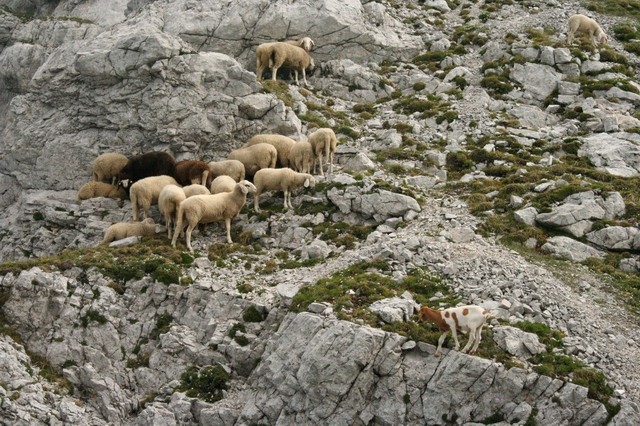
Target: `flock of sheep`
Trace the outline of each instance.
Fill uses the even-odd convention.
[[[254,210],[260,213],[259,198],[264,191],[282,191],[284,195],[284,209],[292,208],[291,193],[297,188],[315,187],[316,181],[311,173],[318,170],[320,175],[324,175],[324,164],[328,166],[328,172],[333,174],[333,162],[337,141],[335,133],[330,128],[323,128],[312,133],[306,141],[297,141],[285,136],[274,134],[260,134],[253,137],[242,147],[230,152],[227,159],[208,163],[198,160],[184,160],[178,162],[167,152],[150,152],[130,158],[118,153],[104,153],[93,161],[93,180],[83,185],[77,193],[78,202],[94,197],[127,198],[131,200],[133,222],[122,222],[114,224],[106,230],[102,245],[125,237],[154,235],[156,225],[149,216],[151,206],[157,204],[166,222],[168,236],[175,248],[178,236],[186,226],[186,246],[192,252],[191,233],[198,224],[225,221],[227,242],[232,243],[230,232],[231,219],[238,215],[244,205],[248,192],[254,192]],[[143,210],[144,221],[140,222],[139,209]],[[253,183],[244,178],[252,179]]]
[[[284,209],[292,208],[291,191],[301,187],[313,187],[316,181],[310,173],[324,174],[323,163],[327,164],[329,173],[333,173],[333,161],[337,140],[334,131],[327,128],[318,130],[310,135],[307,141],[295,141],[282,135],[262,134],[252,137],[242,148],[232,151],[226,160],[207,163],[196,160],[175,161],[169,153],[149,152],[129,159],[121,154],[111,153],[100,155],[93,163],[93,181],[87,183],[78,191],[78,201],[94,197],[130,198],[134,222],[115,223],[106,230],[102,244],[132,236],[146,236],[155,234],[155,222],[148,216],[151,205],[157,204],[165,220],[169,239],[174,247],[178,237],[186,227],[186,246],[192,252],[191,233],[198,224],[225,221],[227,242],[232,243],[230,232],[231,219],[237,215],[245,204],[248,192],[254,192],[254,210],[260,213],[259,198],[264,191],[284,191]],[[271,69],[272,79],[276,81],[278,69],[285,67],[294,73],[296,85],[300,71],[306,86],[306,69],[316,66],[310,52],[316,44],[308,36],[296,40],[260,44],[256,51],[256,73],[259,81],[267,68]],[[419,320],[425,319],[437,324],[442,333],[435,356],[440,354],[445,337],[450,330],[455,341],[455,351],[460,349],[455,329],[470,333],[470,339],[462,351],[473,353],[477,350],[483,325],[491,315],[481,307],[471,305],[437,311],[424,306],[419,313]],[[571,44],[577,32],[586,34],[592,44],[609,42],[598,22],[584,15],[574,14],[568,20],[567,42]],[[139,208],[144,210],[144,220],[139,222]],[[245,180],[245,176],[253,178],[253,183]]]

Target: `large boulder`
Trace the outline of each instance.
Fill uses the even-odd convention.
[[[640,170],[640,146],[638,142],[622,139],[616,136],[605,133],[599,133],[585,137],[582,145],[578,151],[578,156],[586,157],[599,169],[616,176],[628,177],[637,175]]]
[[[510,78],[521,85],[525,94],[529,94],[534,99],[540,102],[544,101],[557,87],[558,82],[563,79],[563,75],[555,71],[553,67],[547,65],[532,63],[525,63],[524,65],[520,64],[516,64],[511,71]]]
[[[501,348],[520,359],[527,359],[534,355],[542,353],[546,351],[545,345],[540,342],[537,335],[526,332],[518,328],[507,326],[496,326],[493,330],[493,339]]]
[[[558,236],[547,239],[549,240],[540,248],[545,252],[552,254],[554,256],[567,259],[576,262],[581,262],[589,258],[604,258],[604,253],[586,244],[580,242],[568,237]]]

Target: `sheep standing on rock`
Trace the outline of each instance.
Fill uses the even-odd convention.
[[[148,218],[141,222],[122,222],[111,225],[106,229],[104,237],[101,243],[103,245],[108,244],[113,241],[120,240],[128,237],[137,236],[151,236],[155,235],[155,224],[152,218]]]
[[[141,207],[144,211],[144,218],[146,219],[149,215],[150,206],[158,203],[159,194],[166,185],[178,185],[178,183],[173,177],[164,175],[162,176],[153,176],[142,179],[136,182],[131,186],[130,193],[130,197],[132,208],[133,220],[137,221],[139,217],[138,214]]]
[[[83,185],[79,190],[77,196],[78,204],[87,199],[99,197],[114,198],[123,200],[127,198],[126,192],[124,189],[114,185],[98,181],[90,181]]]
[[[237,160],[224,160],[218,161],[210,162],[209,165],[211,172],[210,176],[212,180],[221,175],[226,175],[231,177],[237,182],[244,180],[245,176],[245,169],[243,163]]]
[[[298,141],[293,146],[289,154],[289,167],[297,172],[310,173],[314,161],[313,148],[309,141]]]
[[[226,228],[227,242],[232,243],[230,232],[232,218],[238,215],[240,211],[245,204],[248,192],[254,192],[256,188],[253,184],[245,180],[237,183],[233,191],[228,193],[223,193],[212,195],[200,195],[191,197],[180,203],[177,215],[177,223],[171,244],[175,248],[178,235],[180,234],[185,225],[189,224],[186,233],[186,245],[190,252],[194,252],[191,243],[191,234],[194,228],[200,223],[208,223],[218,221],[225,221]]]
[[[122,187],[128,190],[132,184],[147,177],[164,175],[176,178],[176,166],[175,159],[170,154],[163,152],[151,152],[140,155],[131,158],[119,173],[118,178]]]
[[[313,188],[316,183],[315,178],[311,175],[307,173],[298,173],[289,168],[282,168],[280,169],[263,169],[257,172],[254,177],[254,182],[256,189],[254,196],[254,207],[256,212],[260,214],[259,201],[259,196],[263,191],[276,190],[280,190],[284,192],[284,209],[294,208],[291,202],[291,194],[294,189],[302,187],[309,188]]]
[[[309,136],[308,140],[312,147],[314,155],[314,160],[313,171],[315,174],[316,165],[319,165],[319,169],[320,175],[324,176],[323,169],[323,153],[329,168],[328,173],[333,174],[333,160],[337,145],[337,139],[333,130],[329,128],[322,128],[317,130]]]
[[[165,220],[165,224],[167,228],[168,238],[171,239],[172,235],[172,228],[176,222],[175,217],[179,204],[187,198],[183,189],[176,185],[170,184],[163,187],[158,197],[158,205],[160,213],[164,215]]]
[[[115,185],[116,184],[118,175],[128,162],[129,161],[127,157],[118,153],[105,153],[98,156],[92,163],[93,177],[94,181],[102,182],[108,179]]]
[[[592,44],[595,48],[596,44],[596,39],[599,44],[608,44],[608,38],[598,23],[593,19],[581,14],[574,14],[568,18],[568,24],[567,43],[571,44],[576,33],[587,33]]]
[[[214,179],[211,185],[210,190],[211,194],[216,194],[226,192],[231,192],[234,190],[236,183],[230,176],[223,175]],[[262,170],[267,170],[266,168]]]
[[[277,166],[282,167],[289,167],[289,154],[291,149],[296,142],[296,141],[288,137],[276,134],[259,134],[252,137],[243,147],[247,147],[255,145],[259,143],[266,143],[274,146],[277,151]]]
[[[311,71],[315,66],[314,61],[310,54],[303,48],[283,42],[278,42],[274,43],[266,43],[259,45],[256,51],[256,72],[258,80],[262,80],[262,75],[267,66],[271,68],[273,81],[277,80],[277,72],[283,65],[294,71],[296,84],[299,85],[298,73],[302,70],[303,79],[305,86],[309,86],[306,77],[306,69],[310,67]]]
[[[259,170],[265,168],[275,168],[278,154],[276,148],[270,144],[262,143],[258,143],[258,144],[248,147],[238,149],[230,152],[227,159],[237,160],[243,163],[245,170],[246,176],[252,176]]]
[[[210,183],[211,179],[209,178],[210,174],[210,168],[208,164],[202,161],[194,160],[182,160],[176,164],[176,179],[180,185],[200,184],[206,186]]]

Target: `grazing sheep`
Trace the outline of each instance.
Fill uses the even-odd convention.
[[[92,198],[101,197],[122,199],[126,199],[127,195],[124,189],[114,185],[98,181],[90,181],[83,185],[79,190],[77,196],[78,205],[84,200]]]
[[[111,225],[106,229],[104,237],[101,243],[103,245],[109,244],[110,242],[134,236],[151,236],[155,235],[155,224],[153,218],[148,218],[141,222],[122,222]]]
[[[292,139],[288,137],[276,134],[260,134],[252,137],[243,147],[247,147],[255,145],[259,143],[266,143],[272,145],[276,148],[278,154],[277,157],[277,165],[280,167],[289,167],[289,154],[291,149],[296,142]]]
[[[230,176],[237,182],[244,180],[245,176],[245,169],[243,163],[237,160],[223,160],[221,161],[210,162],[209,165],[211,171],[210,178],[214,179],[219,176],[224,175]]]
[[[274,168],[277,160],[277,151],[275,147],[269,144],[263,143],[258,143],[258,144],[248,147],[238,149],[230,152],[227,159],[237,160],[243,163],[246,175],[252,176],[259,170],[265,168]]]
[[[184,192],[186,197],[188,198],[195,195],[209,195],[210,193],[209,189],[206,186],[198,184],[193,184],[183,187],[182,189]]]
[[[310,173],[314,158],[313,153],[313,149],[311,145],[308,141],[298,141],[293,146],[289,154],[289,165],[294,171],[305,173]]]
[[[276,42],[274,43],[266,43],[259,45],[256,51],[256,72],[258,81],[262,79],[262,75],[267,66],[272,69],[272,78],[275,82],[278,69],[285,66],[294,71],[296,84],[299,85],[298,74],[302,70],[303,79],[305,86],[309,86],[306,77],[306,68],[310,68],[311,70],[315,67],[314,60],[306,50],[300,47],[283,42]]]
[[[177,216],[177,223],[171,245],[175,248],[178,235],[187,223],[186,244],[190,252],[194,252],[191,243],[191,234],[194,228],[200,223],[207,223],[225,220],[227,239],[228,244],[233,242],[230,235],[231,219],[239,214],[240,211],[246,202],[247,192],[255,192],[255,186],[251,183],[245,180],[235,184],[233,192],[210,195],[200,195],[191,197],[183,201],[179,206]]]
[[[263,169],[257,172],[254,177],[254,183],[256,190],[254,197],[254,207],[256,212],[260,214],[259,201],[259,196],[263,191],[274,190],[280,190],[284,192],[284,209],[294,208],[291,202],[291,196],[292,190],[302,187],[308,187],[313,188],[317,182],[312,175],[305,173],[298,173],[289,168],[282,169]]]
[[[150,206],[158,203],[158,198],[163,188],[167,185],[178,185],[178,183],[173,177],[164,175],[160,176],[152,176],[140,180],[131,185],[130,192],[130,198],[132,206],[133,220],[137,221],[139,217],[138,214],[141,207],[144,211],[144,218],[146,219],[149,215]]]
[[[230,176],[223,175],[214,179],[212,183],[210,189],[211,194],[216,194],[224,192],[231,192],[234,190],[236,183]]]
[[[587,33],[592,44],[595,48],[596,44],[596,39],[599,44],[608,44],[608,38],[598,23],[593,19],[581,14],[574,14],[568,18],[568,24],[567,43],[571,44],[576,33]]]
[[[309,136],[308,140],[312,147],[314,155],[314,160],[317,159],[317,161],[314,161],[313,171],[315,174],[316,165],[319,165],[320,175],[324,175],[323,170],[323,152],[327,163],[329,167],[328,173],[333,174],[333,160],[337,145],[337,139],[333,130],[329,128],[322,128],[317,130]]]
[[[113,185],[116,183],[118,175],[128,162],[129,161],[127,157],[118,153],[105,153],[98,156],[92,163],[93,180],[101,182],[109,179]]]
[[[454,350],[458,351],[460,347],[456,331],[459,330],[465,333],[469,332],[469,339],[462,351],[464,353],[471,347],[470,354],[474,354],[480,343],[482,329],[487,319],[491,317],[490,313],[480,306],[472,305],[468,305],[440,310],[434,310],[424,306],[419,310],[418,320],[426,319],[436,324],[442,333],[438,341],[438,346],[434,356],[440,356],[443,343],[448,332],[451,331],[455,344]]]
[[[174,158],[170,154],[163,152],[151,152],[140,155],[131,158],[120,172],[118,177],[119,184],[128,191],[132,184],[147,177],[164,175],[176,178],[176,164]]]
[[[170,184],[163,187],[158,196],[158,205],[160,213],[164,215],[166,227],[167,227],[168,238],[171,239],[172,235],[172,225],[174,227],[176,222],[175,217],[179,204],[187,198],[183,189],[176,185]]]
[[[208,164],[202,161],[196,160],[183,160],[176,163],[176,179],[180,185],[201,184],[205,186],[209,185],[211,180],[209,177],[210,173],[210,169]]]

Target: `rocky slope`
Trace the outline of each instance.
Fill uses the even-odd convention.
[[[633,33],[618,31],[622,18],[598,15],[613,44],[596,52],[563,45],[565,18],[581,8],[578,2],[454,2],[280,1],[157,1],[112,2],[108,12],[90,2],[0,1],[0,113],[1,251],[0,312],[0,401],[3,423],[162,424],[461,424],[471,422],[525,424],[637,424],[640,420],[638,305],[637,153],[640,99]],[[75,204],[75,190],[90,177],[90,161],[105,150],[128,154],[165,149],[179,158],[221,159],[255,133],[276,132],[301,138],[317,126],[334,128],[340,137],[337,171],[311,191],[294,197],[295,211],[280,212],[280,194],[265,198],[266,214],[245,211],[234,223],[234,245],[227,246],[217,226],[194,233],[195,258],[172,248],[162,236],[124,248],[94,248],[108,224],[130,218],[130,204],[102,198]],[[477,357],[447,351],[441,359],[433,356],[436,331],[412,322],[416,302],[444,306],[458,301],[484,305],[496,316]],[[255,82],[252,53],[260,42],[311,35],[318,68],[308,89]]]

